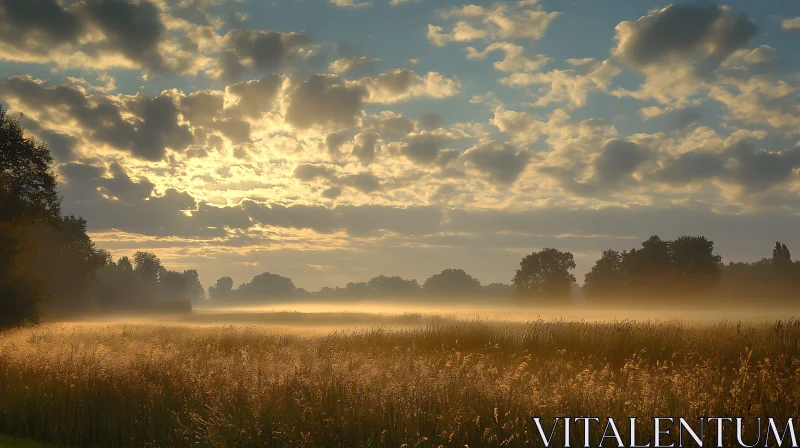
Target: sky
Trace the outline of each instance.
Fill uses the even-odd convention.
[[[753,261],[769,256],[776,240],[800,251],[800,1],[782,0],[677,3],[619,0],[522,0],[469,3],[443,0],[0,0],[0,105],[21,116],[27,132],[46,143],[54,155],[64,212],[85,217],[92,240],[117,257],[143,250],[155,252],[169,269],[197,269],[206,287],[225,275],[239,284],[264,271],[284,275],[308,291],[391,274],[421,281],[445,268],[462,268],[485,284],[510,281],[523,256],[549,246],[574,253],[579,283],[604,249],[630,249],[650,236],[705,235],[726,261]]]

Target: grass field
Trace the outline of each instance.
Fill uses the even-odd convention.
[[[739,416],[796,417],[800,403],[800,321],[759,323],[601,322],[542,321],[524,322],[491,322],[400,316],[396,326],[345,331],[291,332],[260,325],[110,324],[52,324],[0,333],[0,432],[67,446],[158,447],[181,446],[409,446],[526,446],[539,438],[530,416],[612,416],[621,421],[630,416]]]

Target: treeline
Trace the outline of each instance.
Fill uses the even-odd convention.
[[[108,254],[103,265],[97,270],[94,291],[94,297],[100,311],[122,311],[126,312],[139,311],[165,311],[186,312],[191,311],[193,302],[204,300],[206,295],[196,270],[172,271],[163,267],[160,260],[155,254],[140,251],[135,253],[132,260],[124,255],[115,262]]]
[[[366,282],[350,282],[344,287],[324,287],[314,293],[296,287],[290,278],[267,272],[257,275],[249,282],[233,289],[234,281],[229,277],[221,277],[209,290],[208,298],[212,304],[261,303],[282,299],[307,299],[318,300],[397,297],[406,299],[423,298],[466,300],[473,298],[494,298],[513,297],[522,303],[559,306],[572,303],[572,296],[581,295],[592,305],[625,304],[632,305],[713,303],[717,300],[746,299],[785,299],[800,298],[800,261],[792,261],[787,245],[777,242],[771,257],[755,262],[731,262],[725,266],[720,255],[714,253],[714,242],[702,236],[683,236],[673,240],[664,240],[657,236],[653,236],[641,243],[641,247],[621,251],[606,249],[585,277],[583,286],[579,288],[572,272],[575,268],[573,253],[547,248],[523,257],[510,285],[495,282],[485,286],[462,269],[447,269],[430,277],[421,285],[415,280],[380,275]]]
[[[398,276],[377,276],[365,282],[350,282],[344,287],[324,287],[317,291],[311,292],[296,287],[290,278],[267,272],[257,275],[250,281],[234,289],[234,281],[229,277],[221,277],[208,291],[208,297],[215,304],[226,304],[245,302],[257,302],[272,299],[286,299],[290,298],[319,300],[373,298],[402,298],[407,299],[419,296],[434,296],[441,299],[465,299],[482,297],[510,295],[512,290],[511,286],[498,283],[482,286],[479,281],[461,269],[447,269],[430,277],[421,285],[414,279],[404,279]]]

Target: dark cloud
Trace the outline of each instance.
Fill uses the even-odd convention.
[[[638,69],[654,65],[667,65],[677,60],[697,59],[701,72],[710,73],[724,60],[735,51],[741,48],[756,35],[757,29],[753,21],[744,15],[735,13],[725,6],[690,4],[673,4],[661,10],[642,17],[636,22],[624,22],[617,27],[619,43],[613,54]]]
[[[336,177],[336,171],[333,167],[324,165],[301,164],[297,166],[293,174],[294,177],[302,181],[310,181],[317,178],[332,179]]]
[[[427,130],[431,130],[435,129],[440,128],[444,126],[445,122],[444,118],[440,115],[435,113],[427,113],[422,115],[419,121],[421,128]]]
[[[406,137],[406,136],[414,131],[414,124],[411,120],[404,116],[399,115],[396,115],[386,118],[381,117],[377,125],[379,132],[385,139],[394,140],[398,140]]]
[[[401,153],[414,163],[425,165],[429,164],[435,161],[439,155],[441,149],[445,139],[443,137],[433,134],[424,133],[414,135],[408,138],[406,145],[402,148]]]
[[[335,159],[340,156],[340,149],[341,145],[345,143],[348,139],[347,135],[343,132],[331,132],[326,135],[324,144],[325,150],[329,153],[331,157]]]
[[[341,194],[342,192],[341,188],[337,187],[331,187],[321,192],[321,196],[328,199],[334,199],[338,198]]]
[[[180,99],[180,113],[194,126],[212,126],[217,118],[222,113],[224,106],[224,97],[220,92],[205,90],[200,90]]]
[[[372,193],[381,189],[380,179],[372,173],[366,172],[348,176],[343,179],[345,184],[351,186],[361,192],[367,194]]]
[[[630,176],[639,166],[650,158],[650,152],[635,143],[622,140],[611,140],[604,145],[602,151],[599,156],[595,159],[594,164],[595,175],[600,183],[607,186],[616,186],[630,177]]]
[[[678,184],[689,182],[699,182],[716,178],[738,185],[748,192],[753,193],[761,192],[782,184],[791,179],[794,169],[800,167],[800,146],[788,150],[772,152],[757,148],[750,141],[742,140],[727,147],[721,152],[694,151],[685,153],[675,158],[665,161],[662,168],[655,173],[656,179],[667,183]]]
[[[224,36],[225,47],[223,56],[220,60],[220,68],[225,79],[238,79],[244,71],[246,66],[250,65],[259,72],[275,72],[280,70],[295,58],[302,49],[311,43],[310,37],[303,33],[282,33],[277,31],[269,30],[233,29]]]
[[[122,166],[114,162],[109,168],[112,177],[100,179],[99,184],[106,194],[128,203],[135,203],[150,197],[154,190],[154,184],[146,179],[139,179],[135,182],[130,178]]]
[[[245,116],[253,118],[258,118],[263,113],[271,110],[283,84],[283,77],[277,74],[270,74],[258,80],[253,80],[236,83],[227,87],[228,92],[238,97],[237,109]]]
[[[203,131],[218,130],[234,145],[250,141],[250,123],[238,117],[244,112],[239,106],[232,110],[224,110],[224,97],[221,92],[213,91],[199,91],[180,98],[179,112],[195,127],[203,127]],[[257,98],[248,101],[256,102]]]
[[[143,67],[151,71],[160,71],[164,69],[164,60],[159,49],[159,44],[166,31],[165,25],[161,22],[160,11],[154,4],[146,0],[135,2],[115,0],[92,0],[84,4],[88,20],[103,32],[106,39],[103,44],[121,52],[126,58],[139,63]]]
[[[372,163],[375,157],[377,150],[379,135],[373,132],[364,132],[355,136],[354,145],[351,154],[359,160],[362,165],[368,165]]]
[[[316,125],[324,127],[335,126],[354,126],[356,116],[361,110],[364,90],[355,86],[348,86],[342,78],[332,75],[312,75],[292,92],[288,99],[288,106],[285,117],[285,121],[299,128],[308,128]]]
[[[161,160],[166,155],[166,147],[178,151],[184,151],[194,140],[193,134],[187,125],[179,123],[178,108],[171,97],[162,95],[154,98],[142,97],[137,100],[133,109],[137,111],[141,122],[137,127],[132,149],[135,156],[148,160]]]
[[[518,150],[508,143],[494,142],[479,145],[468,150],[464,155],[465,159],[471,162],[474,167],[487,175],[491,181],[498,184],[509,185],[516,181],[526,168],[530,160],[530,153],[525,150]]]
[[[690,151],[666,162],[662,168],[656,172],[656,179],[677,185],[704,180],[722,175],[725,170],[724,162],[720,154],[703,151]]]
[[[72,44],[76,43],[85,30],[82,18],[70,10],[65,9],[55,0],[31,0],[17,1],[12,0],[0,2],[0,40],[7,42],[24,50],[33,45],[42,49],[46,47],[55,47],[65,44]]]
[[[757,148],[748,141],[741,141],[726,149],[725,153],[733,162],[729,169],[730,176],[739,184],[752,191],[761,191],[782,183],[788,180],[792,175],[795,168],[800,167],[800,147],[795,147],[789,150],[781,152],[770,152]]]

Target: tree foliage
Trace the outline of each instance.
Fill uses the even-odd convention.
[[[517,295],[554,298],[570,296],[572,286],[576,279],[570,271],[576,268],[573,254],[569,252],[563,252],[553,248],[546,248],[538,252],[534,252],[524,257],[520,263],[520,267],[512,279],[512,285]]]

